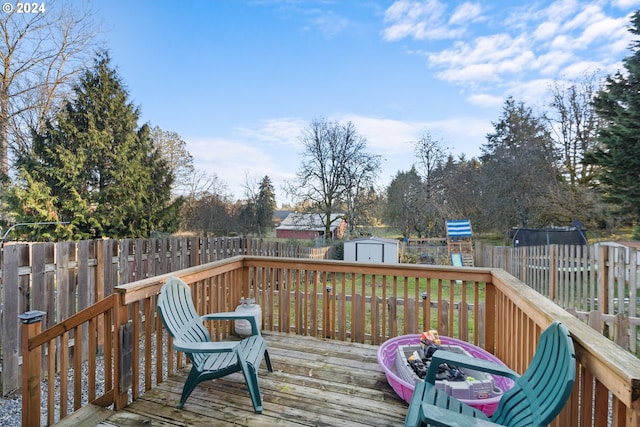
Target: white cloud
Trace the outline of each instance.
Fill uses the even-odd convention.
[[[564,34],[558,34],[551,40],[549,48],[559,50],[564,50],[568,51],[572,49],[573,41],[571,38]],[[553,52],[553,50],[550,51]]]
[[[535,106],[542,107],[541,100],[545,100],[548,99],[549,90],[553,85],[555,79],[545,78],[538,78],[525,81],[511,81],[509,86],[505,88],[503,95],[503,99],[505,99],[509,96],[513,96],[517,101],[522,101],[531,106]]]
[[[431,55],[429,60],[438,65],[452,65],[454,66],[487,63],[497,63],[505,59],[512,57],[519,52],[523,48],[524,42],[523,38],[515,39],[508,34],[503,33],[484,37],[479,37],[472,43],[457,42],[452,49],[445,50],[440,53]]]
[[[325,11],[317,9],[313,11],[314,15],[310,21],[312,26],[320,31],[324,36],[329,37],[335,36],[349,26],[349,20],[339,15],[332,11]]]
[[[246,140],[238,139],[204,138],[205,139],[191,139],[187,140],[188,149],[194,159],[194,165],[197,170],[201,170],[209,174],[216,174],[227,186],[235,198],[243,198],[247,176],[269,176],[275,186],[280,187],[283,181],[292,177],[295,171],[287,167],[286,151],[270,149],[268,144],[256,145],[254,139],[248,137]]]
[[[418,20],[430,15],[430,14],[439,15],[438,11],[442,11],[442,7],[437,0],[418,1],[408,0],[400,0],[395,2],[389,7],[385,13],[385,21],[401,21],[405,20],[414,21]]]
[[[623,17],[611,15],[599,0],[588,2],[573,0],[560,0],[494,9],[495,15],[485,17],[479,5],[467,2],[452,11],[433,1],[419,3],[407,0],[402,0],[394,3],[387,11],[385,22],[394,35],[389,41],[412,36],[415,40],[407,50],[428,57],[428,65],[439,79],[461,87],[468,91],[467,100],[474,105],[491,104],[492,98],[504,97],[506,91],[516,91],[531,99],[534,93],[542,93],[539,88],[542,81],[564,78],[578,78],[589,72],[600,71],[606,73],[615,72],[620,66],[620,56],[629,46],[633,36],[627,30],[631,12]],[[435,22],[442,34],[452,34],[456,24],[466,24],[466,34],[472,35],[464,40],[426,44],[427,27]],[[622,0],[616,3],[617,7],[628,8],[640,4],[640,0]],[[490,18],[495,26],[487,25],[482,28],[468,24],[480,22]],[[426,5],[438,5],[434,16],[427,16]],[[406,25],[405,31],[393,31],[393,26]]]
[[[474,85],[480,82],[501,82],[503,73],[517,73],[526,68],[530,67],[534,56],[532,52],[526,49],[526,40],[521,37],[513,39],[509,34],[502,33],[478,38],[472,43],[458,42],[450,49],[429,55],[429,64],[434,67],[443,69],[437,75],[445,80],[457,83]]]
[[[400,0],[395,2],[386,10],[385,14],[384,21],[391,24],[383,30],[383,38],[388,41],[395,41],[410,37],[418,40],[441,39],[453,38],[459,36],[463,31],[462,27],[453,28],[448,26],[444,18],[446,8],[443,4],[436,0],[417,1],[407,0]]]
[[[494,108],[498,107],[504,103],[505,98],[502,96],[497,96],[484,93],[479,94],[472,94],[467,98],[470,103],[477,106],[490,108]]]
[[[461,69],[450,68],[438,73],[437,76],[442,79],[454,83],[466,83],[476,85],[480,85],[479,82],[497,82],[500,80],[494,64],[470,64]]]
[[[638,6],[640,6],[640,0],[617,0],[613,2],[614,5],[622,9],[626,9],[631,8]]]
[[[276,118],[261,121],[255,128],[248,128],[246,127],[237,129],[239,135],[245,138],[254,138],[257,140],[291,148],[296,148],[300,146],[298,139],[302,131],[309,123],[305,120],[294,118]]]
[[[508,60],[504,60],[498,63],[496,68],[500,74],[509,73],[517,74],[530,69],[536,67],[537,63],[535,54],[529,50],[523,50],[518,52],[514,52],[514,56]]]
[[[441,140],[444,146],[455,155],[465,154],[469,157],[479,156],[479,146],[484,143],[486,134],[492,129],[491,121],[477,118],[461,117],[440,120],[408,121],[357,115],[345,115],[338,120],[351,120],[361,134],[367,138],[369,148],[372,153],[382,155],[384,160],[381,183],[388,184],[391,178],[400,170],[408,171],[415,162],[413,141],[418,141],[427,130],[435,140]]]
[[[421,123],[414,123],[391,119],[372,117],[353,114],[347,114],[338,119],[341,121],[351,121],[362,135],[366,137],[371,151],[382,155],[386,155],[405,151],[404,144],[408,144],[408,142],[417,140],[418,136],[424,125]]]
[[[560,50],[553,50],[538,56],[537,61],[537,67],[540,71],[541,75],[546,76],[556,76],[561,73],[562,67],[573,59],[573,56],[571,52]]]
[[[449,24],[460,24],[465,25],[470,22],[474,22],[481,19],[482,11],[482,6],[478,3],[473,3],[467,2],[457,7],[449,20]]]
[[[559,28],[559,24],[557,22],[545,21],[540,24],[535,30],[532,34],[533,38],[537,40],[547,40],[552,38],[557,32]]]
[[[572,62],[562,69],[562,77],[569,79],[579,79],[585,75],[585,73],[591,72],[601,69],[602,63],[593,61],[584,60],[582,61]]]
[[[578,13],[574,13],[563,25],[563,31],[582,31],[590,25],[602,19],[603,15],[599,6],[595,4],[585,5]]]
[[[436,135],[442,135],[445,144],[454,155],[466,154],[467,158],[478,156],[480,151],[478,147],[486,142],[486,134],[494,129],[490,121],[474,117],[456,117],[451,119],[429,122],[425,125]]]

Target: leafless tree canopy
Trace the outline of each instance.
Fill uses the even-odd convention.
[[[593,104],[594,97],[601,84],[597,73],[586,74],[583,80],[574,83],[556,82],[552,89],[551,111],[549,116],[551,127],[560,149],[564,171],[568,181],[572,188],[591,184],[595,176],[594,165],[588,164],[585,160],[585,154],[595,149],[597,145],[597,134],[600,122]]]
[[[443,197],[437,197],[436,190],[441,186],[442,174],[439,173],[446,158],[445,152],[446,148],[442,140],[434,138],[429,131],[425,131],[419,141],[414,141],[414,152],[417,159],[417,172],[421,175],[424,186],[424,204],[421,208],[424,219],[424,228],[426,231],[425,235],[430,236],[440,228],[444,229],[444,221],[440,215]]]
[[[12,12],[4,15],[0,23],[0,174],[7,175],[10,167],[9,154],[11,150],[29,150],[32,129],[39,131],[58,104],[61,98],[68,94],[76,76],[93,59],[98,31],[91,11],[76,3],[71,7],[62,3],[50,3],[44,12],[25,14]]]
[[[300,138],[303,145],[302,164],[297,174],[297,179],[286,186],[285,190],[293,199],[326,217],[325,232],[329,236],[332,213],[347,211],[347,220],[357,213],[358,194],[372,184],[377,176],[380,164],[380,157],[366,152],[366,139],[358,133],[352,122],[342,124],[321,119],[316,119],[303,132]]]
[[[189,194],[192,188],[195,180],[201,178],[196,176],[193,162],[193,158],[187,149],[186,142],[182,139],[178,133],[170,131],[164,131],[156,125],[151,131],[150,135],[156,148],[160,151],[161,155],[174,175],[174,181],[172,186],[171,193],[173,198],[183,195]]]

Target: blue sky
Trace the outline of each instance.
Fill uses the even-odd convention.
[[[588,1],[559,0],[555,1],[333,0],[213,0],[205,1],[113,0],[92,3],[104,30],[105,44],[134,102],[142,111],[141,121],[181,135],[194,158],[196,169],[219,176],[236,198],[243,198],[243,185],[267,175],[273,180],[279,202],[287,201],[281,187],[284,181],[293,179],[300,164],[301,145],[297,137],[313,119],[321,117],[340,122],[352,121],[368,142],[369,152],[383,156],[380,185],[386,185],[399,170],[408,170],[415,161],[412,143],[428,131],[455,155],[478,156],[508,96],[524,101],[536,111],[543,111],[550,100],[550,88],[553,81],[579,79],[587,72],[613,73],[622,68],[621,60],[630,54],[629,16],[640,7],[640,0]]]

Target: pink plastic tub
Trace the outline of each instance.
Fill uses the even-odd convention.
[[[388,382],[396,393],[409,404],[414,390],[414,384],[407,381],[399,376],[395,371],[395,361],[398,346],[411,345],[419,344],[420,340],[420,334],[410,335],[399,336],[386,341],[380,347],[377,354],[378,363],[384,369]],[[456,345],[461,347],[472,356],[504,365],[505,364],[493,355],[482,349],[466,342],[454,338],[441,336],[440,338],[443,345]],[[487,416],[491,416],[495,410],[502,395],[482,399],[458,399],[484,412]],[[513,380],[503,377],[494,375],[494,382],[503,392],[513,387]]]

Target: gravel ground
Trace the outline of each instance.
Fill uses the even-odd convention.
[[[1,399],[0,400],[0,425],[5,426],[21,426],[21,398],[20,394],[14,393]]]
[[[8,427],[21,426],[22,415],[22,397],[20,391],[18,391],[0,399],[0,425]],[[104,394],[104,367],[101,359],[97,361],[96,374],[96,395]],[[47,395],[48,385],[47,381],[43,381],[41,389],[41,412],[42,416],[41,425],[46,425],[47,403]],[[83,390],[82,405],[86,404],[88,400],[87,377],[88,379],[88,364],[83,364]],[[55,412],[56,410],[55,420],[59,420],[60,405],[58,388],[59,386],[59,377],[56,377],[55,383],[56,391]],[[68,389],[72,391],[74,374],[73,370],[70,370],[68,380]],[[71,411],[73,408],[73,398],[68,400],[67,406]]]
[[[11,393],[7,396],[0,398],[0,426],[5,427],[17,427],[21,426],[22,418],[22,404],[21,391]],[[104,366],[102,358],[98,357],[96,361],[96,395],[99,396],[104,393]],[[43,381],[41,390],[41,415],[42,413],[41,425],[46,425],[47,403],[47,394],[48,386],[47,381]],[[82,407],[88,403],[88,363],[83,363],[82,382],[83,388],[82,397]],[[55,420],[58,421],[60,417],[59,392],[59,377],[57,376],[55,380],[56,393],[55,394]],[[144,357],[141,357],[139,364],[141,368],[139,377],[140,393],[144,393]],[[72,394],[74,373],[72,368],[68,375],[68,389]],[[72,395],[67,404],[68,412],[73,411],[73,400]],[[140,340],[140,349],[142,356],[144,353],[144,340]],[[167,375],[167,362],[166,358],[163,364],[164,368],[164,379]],[[151,354],[155,356],[155,345],[152,344]],[[152,371],[152,378],[155,378],[155,371]],[[166,342],[166,333],[164,337]],[[154,362],[151,366],[155,366]]]

